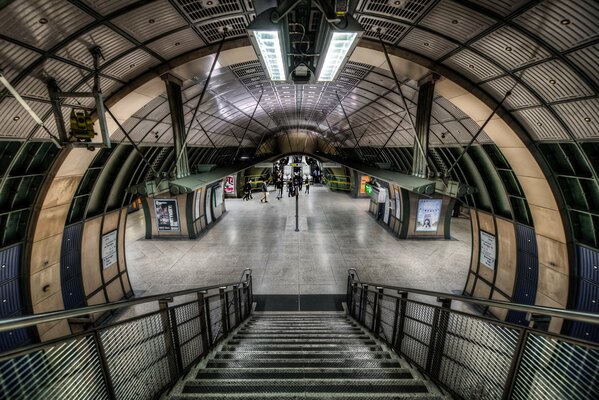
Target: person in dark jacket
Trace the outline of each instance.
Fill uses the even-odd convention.
[[[243,200],[249,201],[252,198],[251,193],[251,184],[247,178],[243,188],[244,193]]]

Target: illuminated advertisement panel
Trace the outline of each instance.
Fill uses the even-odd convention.
[[[236,194],[236,176],[227,176],[225,179],[224,188],[224,192],[225,194],[235,196]]]
[[[180,230],[178,208],[176,199],[155,199],[154,201],[155,209],[158,231],[171,231],[171,232]]]
[[[416,225],[416,232],[436,232],[438,227],[441,213],[442,199],[420,199],[418,203],[418,209]]]
[[[360,181],[360,189],[359,193],[363,194],[366,193],[370,194],[370,192],[367,192],[366,188],[366,184],[370,181],[370,177],[365,175],[362,175]]]

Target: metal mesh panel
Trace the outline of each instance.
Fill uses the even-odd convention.
[[[214,343],[223,336],[222,321],[222,316],[220,300],[219,296],[211,296],[209,301],[210,323],[210,329],[212,341]]]
[[[61,342],[49,347],[35,350],[27,354],[5,361],[0,361],[0,398],[11,399],[109,399],[101,369],[99,356],[92,336],[86,336],[65,342]]]
[[[395,321],[396,307],[396,299],[392,297],[388,296],[383,296],[380,302],[380,312],[381,316],[380,321],[379,330],[378,334],[384,338],[386,342],[392,345],[394,325]]]
[[[371,327],[374,316],[373,315],[374,309],[373,311],[374,305],[374,299],[376,295],[374,292],[369,291],[364,294],[367,296],[365,306],[364,320],[364,324],[368,327]]]
[[[599,359],[599,349],[562,341],[555,338],[531,333],[527,339],[512,398],[519,399],[584,399],[597,398]]]
[[[519,329],[492,323],[475,318],[459,314],[450,314],[439,376],[439,380],[448,386],[455,392],[465,398],[501,398],[503,389],[518,340]]]
[[[100,334],[117,398],[134,400],[152,398],[168,385],[171,379],[167,347],[160,313],[155,313],[126,323],[101,330]]]
[[[229,326],[231,329],[236,326],[235,311],[237,305],[235,301],[234,291],[231,291],[227,293],[227,301]]]
[[[406,314],[404,331],[405,335],[402,344],[401,351],[409,358],[423,368],[426,366],[426,360],[430,341],[431,329],[434,311],[434,307],[412,302],[407,302],[406,307]]]
[[[199,304],[195,302],[175,307],[175,312],[180,349],[181,361],[184,368],[188,366],[202,354],[202,345],[200,317],[199,308]]]

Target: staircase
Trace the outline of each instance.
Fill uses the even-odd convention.
[[[171,400],[198,399],[327,399],[442,399],[446,398],[433,383],[423,378],[417,371],[349,317],[342,313],[299,313],[255,313],[194,368],[163,398]]]

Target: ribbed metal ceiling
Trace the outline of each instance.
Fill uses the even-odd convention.
[[[419,54],[462,75],[499,101],[510,88],[516,87],[504,106],[522,125],[534,141],[574,140],[596,140],[599,136],[599,66],[599,3],[595,0],[512,0],[460,1],[440,0],[363,0],[358,3],[354,14],[366,30],[363,40],[376,40],[378,27],[387,44]],[[156,0],[152,1],[94,0],[19,0],[8,3],[0,12],[0,68],[55,132],[43,79],[52,76],[63,90],[90,90],[92,80],[92,60],[87,49],[95,44],[102,47],[105,59],[101,63],[102,91],[109,96],[143,73],[185,53],[218,42],[227,28],[227,39],[246,37],[245,28],[255,14],[250,0]],[[387,146],[412,146],[413,136],[389,73],[369,65],[349,63],[337,82],[298,86],[270,82],[257,62],[247,62],[216,70],[191,132],[190,144],[197,146],[237,146],[261,92],[264,96],[241,146],[256,146],[264,134],[271,135],[306,129],[317,132],[345,147],[356,145],[338,101],[340,96],[361,146],[381,146],[399,125]],[[173,142],[168,105],[164,96],[151,100],[124,124],[137,142],[167,144]],[[467,143],[478,126],[442,97],[436,97],[431,124],[431,145]],[[4,89],[0,94],[0,138],[24,138],[36,127]],[[188,125],[204,82],[203,78],[185,82],[184,98]],[[407,79],[403,88],[411,114],[415,115],[416,83]],[[89,99],[70,99],[68,104],[94,105]],[[113,134],[115,142],[124,139],[121,131]],[[43,139],[46,135],[40,130],[34,137]],[[490,139],[483,134],[479,141],[486,142]]]

